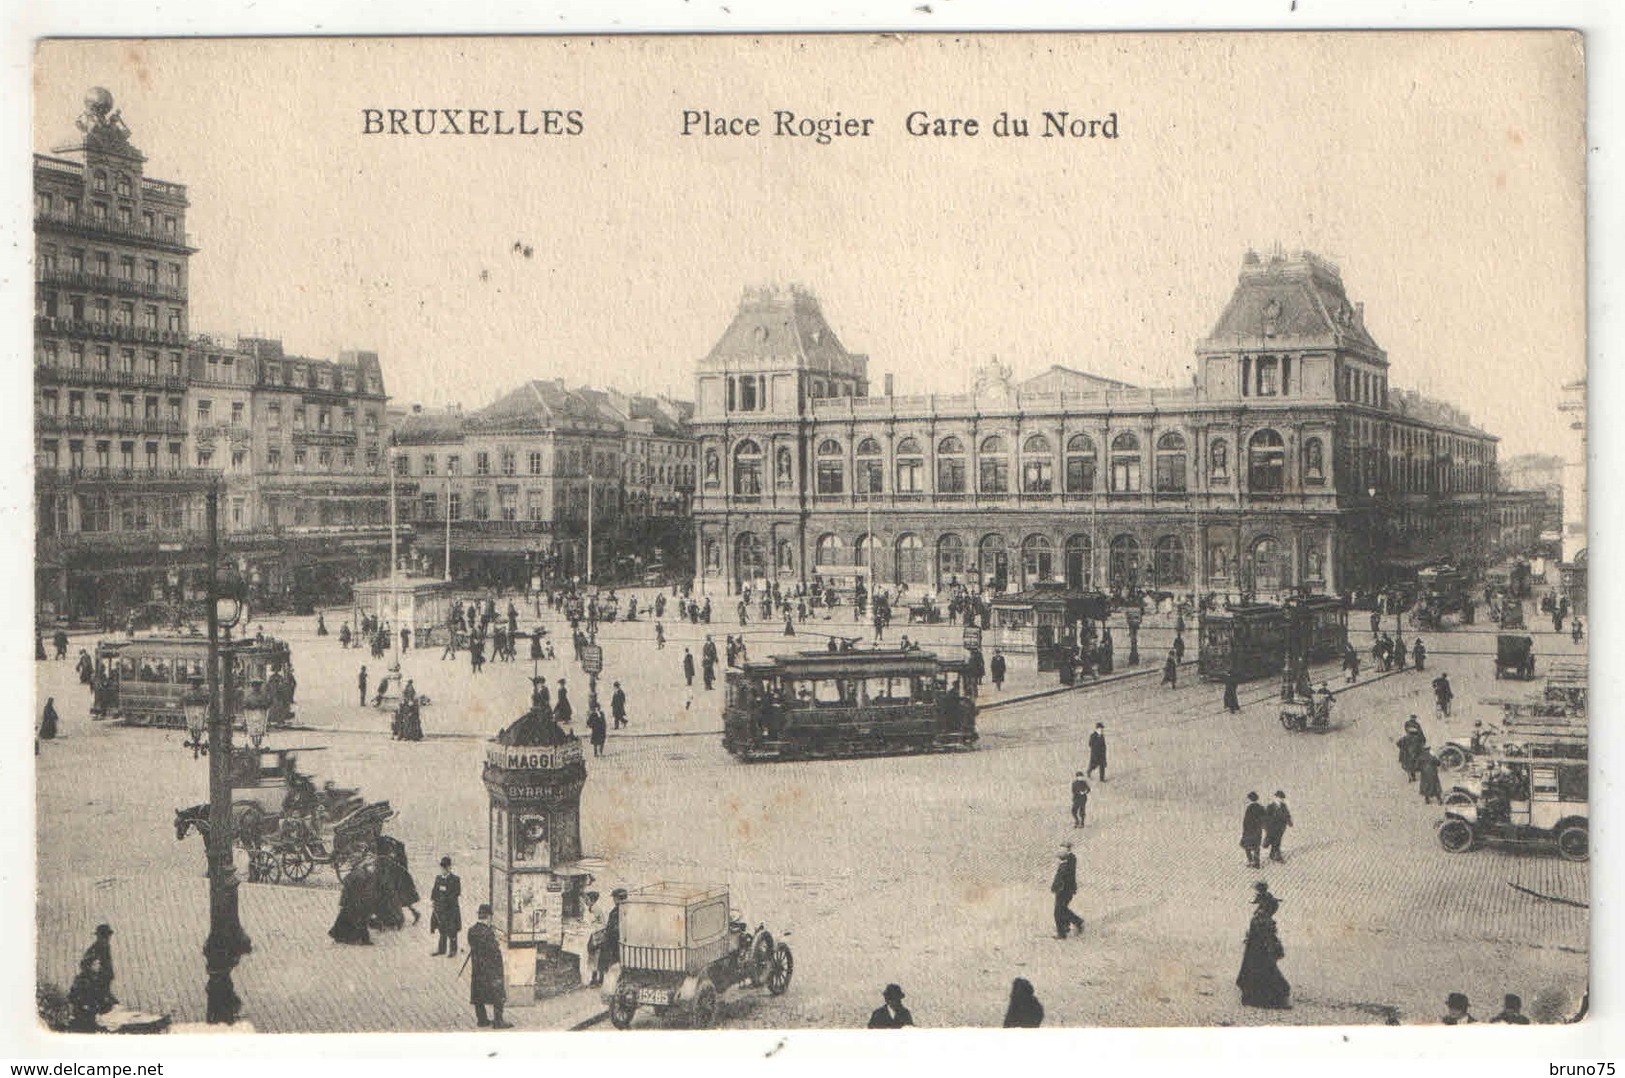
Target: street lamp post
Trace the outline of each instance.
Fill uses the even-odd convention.
[[[228,587],[223,595],[218,573],[219,544],[218,533],[219,484],[213,484],[206,494],[206,519],[208,538],[208,682],[209,826],[207,843],[210,899],[210,930],[203,948],[207,973],[206,1014],[209,1024],[235,1023],[242,1005],[234,990],[231,974],[241,956],[250,953],[253,945],[241,925],[238,912],[238,884],[233,863],[232,776],[232,705],[230,631],[242,615],[239,587]]]

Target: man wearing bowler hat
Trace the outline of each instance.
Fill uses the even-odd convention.
[[[1070,903],[1077,890],[1076,861],[1071,842],[1064,842],[1058,854],[1058,864],[1051,888],[1054,899],[1054,920],[1058,939],[1066,939],[1070,929],[1076,928],[1081,939],[1084,923],[1083,919],[1070,909]]]
[[[452,859],[448,856],[443,856],[440,862],[441,872],[436,878],[431,891],[431,903],[432,907],[430,930],[439,934],[438,951],[431,953],[435,956],[445,955],[455,956],[458,950],[458,937],[462,927],[460,908],[461,879],[452,870]]]
[[[620,911],[622,904],[628,897],[628,891],[624,888],[615,888],[611,894],[613,905],[605,921],[600,945],[597,952],[599,980],[613,966],[619,962],[619,947]]]
[[[1277,790],[1271,803],[1265,807],[1264,828],[1264,846],[1269,849],[1269,859],[1275,862],[1284,862],[1281,847],[1285,829],[1292,826],[1292,817],[1286,802],[1286,796],[1283,791]]]
[[[478,922],[468,930],[469,960],[472,964],[470,998],[475,1010],[478,1026],[499,1029],[513,1028],[504,1019],[503,1014],[506,998],[505,972],[502,951],[492,924],[493,910],[490,904],[481,904],[478,909]],[[487,1005],[492,1008],[491,1017],[487,1017]]]
[[[883,992],[884,1005],[873,1011],[868,1023],[868,1029],[896,1029],[915,1025],[911,1013],[902,1003],[905,993],[898,984],[893,983],[887,985]]]

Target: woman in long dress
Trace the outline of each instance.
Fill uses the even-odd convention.
[[[338,916],[328,933],[337,943],[370,945],[372,941],[368,927],[377,903],[377,884],[374,860],[370,854],[356,865],[344,880]]]
[[[1254,885],[1258,892],[1254,899],[1255,909],[1245,939],[1243,960],[1235,983],[1241,990],[1241,1001],[1244,1006],[1272,1009],[1290,1009],[1290,986],[1278,967],[1278,960],[1285,955],[1276,930],[1274,915],[1279,906],[1279,900],[1269,893],[1266,884],[1260,882]]]

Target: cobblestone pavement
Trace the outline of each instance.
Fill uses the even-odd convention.
[[[722,1021],[736,1027],[861,1025],[885,982],[903,982],[918,1021],[929,1026],[998,1025],[1012,976],[1032,979],[1054,1024],[1179,1025],[1432,1021],[1448,991],[1463,990],[1486,1006],[1508,990],[1572,1010],[1587,978],[1587,910],[1533,898],[1508,885],[1584,903],[1588,898],[1588,866],[1493,848],[1449,856],[1433,836],[1439,809],[1425,806],[1397,766],[1393,744],[1405,715],[1416,712],[1436,745],[1446,729],[1432,714],[1431,671],[1447,668],[1457,686],[1457,726],[1469,725],[1478,700],[1534,691],[1489,679],[1493,632],[1429,634],[1430,672],[1369,680],[1339,696],[1339,713],[1358,721],[1327,735],[1288,734],[1277,724],[1273,685],[1244,686],[1241,716],[1221,712],[1218,688],[1183,676],[1177,690],[1138,677],[986,711],[976,752],[938,756],[745,766],[720,750],[715,692],[687,707],[677,663],[693,629],[660,654],[639,634],[602,633],[609,675],[628,684],[636,730],[697,736],[612,739],[606,758],[592,761],[583,807],[583,846],[610,863],[604,888],[665,878],[728,882],[744,915],[788,936],[797,958],[795,981],[786,997],[728,992]],[[206,799],[205,765],[180,748],[181,734],[92,724],[68,664],[37,663],[39,692],[56,696],[66,735],[40,755],[40,976],[63,983],[99,919],[116,923],[120,997],[140,1008],[192,1015],[201,1007],[202,843],[174,841],[172,809]],[[424,715],[431,738],[414,746],[390,741],[387,716],[354,705],[356,653],[311,635],[309,619],[265,627],[296,646],[302,730],[278,735],[278,744],[322,746],[301,758],[307,770],[391,802],[402,814],[390,827],[410,848],[422,888],[439,853],[451,853],[465,882],[465,916],[485,893],[482,740],[525,707],[530,663],[488,665],[476,693],[467,665],[414,654],[408,670],[434,702]],[[258,1029],[466,1029],[466,990],[419,933],[387,937],[374,949],[337,948],[324,935],[339,897],[331,874],[296,886],[244,885],[243,920],[257,943],[237,979]],[[1296,1008],[1286,1013],[1241,1009],[1233,983],[1256,878],[1284,900],[1279,918]],[[1295,818],[1284,865],[1248,870],[1237,843],[1244,794],[1287,790]],[[1089,925],[1082,941],[1053,939],[1047,887],[1060,840],[1078,843],[1081,891],[1074,905]],[[1110,781],[1096,784],[1085,829],[1071,828],[1065,789],[1096,720],[1109,726]],[[567,1028],[596,1006],[583,992],[578,1002],[514,1012],[525,1028]],[[1536,634],[1540,656],[1580,654],[1564,639]],[[585,679],[562,660],[546,673],[568,677],[581,712]]]

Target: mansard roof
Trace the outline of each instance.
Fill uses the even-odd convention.
[[[797,368],[863,375],[868,357],[846,351],[825,319],[818,302],[811,293],[792,285],[788,289],[768,288],[747,290],[729,327],[702,362],[702,366],[717,369],[780,364],[788,360]]]
[[[1369,334],[1363,322],[1363,306],[1349,302],[1337,265],[1306,251],[1290,255],[1276,254],[1266,259],[1249,250],[1232,297],[1209,337],[1198,344],[1198,351],[1226,351],[1241,347],[1328,347],[1352,350],[1375,362],[1386,363],[1386,355]]]
[[[470,426],[488,428],[521,425],[551,426],[570,421],[614,422],[613,417],[603,411],[598,402],[566,387],[561,379],[549,380],[530,380],[469,416]]]

